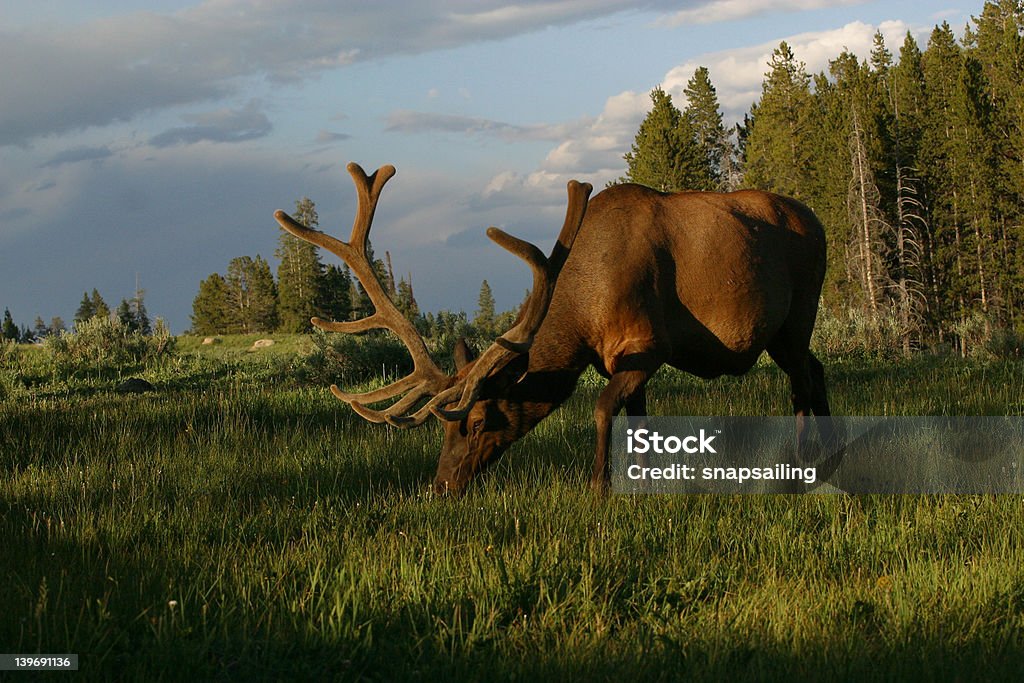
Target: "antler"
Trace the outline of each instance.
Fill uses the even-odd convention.
[[[460,394],[458,405],[451,409],[443,408],[449,402],[433,402],[428,406],[435,415],[446,420],[462,420],[479,397],[484,381],[495,370],[530,349],[535,335],[546,315],[558,276],[572,246],[584,218],[592,185],[570,180],[567,186],[568,203],[565,221],[550,256],[546,258],[536,246],[510,235],[495,227],[487,229],[488,237],[507,250],[525,260],[533,271],[533,288],[518,317],[516,324],[482,353],[465,379],[447,391]]]
[[[533,288],[514,326],[499,338],[482,354],[466,377],[449,387],[451,380],[433,361],[422,338],[413,325],[397,308],[378,279],[367,254],[367,239],[381,190],[396,172],[394,166],[386,165],[369,177],[356,162],[347,166],[358,193],[358,208],[349,243],[302,225],[280,210],[273,214],[281,227],[297,237],[321,247],[342,259],[358,278],[375,308],[373,315],[353,322],[330,322],[314,317],[312,323],[324,331],[358,333],[373,329],[389,329],[401,339],[412,356],[414,368],[411,374],[385,387],[359,394],[345,393],[333,384],[330,391],[365,419],[376,423],[385,422],[402,428],[420,425],[432,414],[447,420],[458,420],[465,417],[479,396],[484,382],[491,373],[518,355],[528,351],[548,309],[556,281],[583,221],[592,185],[572,180],[568,184],[568,206],[564,224],[550,256],[546,258],[536,246],[512,236],[495,227],[487,229],[490,239],[527,262],[533,271]],[[404,393],[402,397],[384,411],[371,409],[363,405],[393,398]],[[426,397],[432,397],[413,414],[405,414]],[[457,405],[449,411],[444,407],[457,401]]]
[[[358,207],[349,243],[298,223],[283,211],[277,210],[274,215],[281,227],[297,237],[321,247],[342,259],[357,277],[375,308],[375,312],[366,318],[349,322],[331,322],[315,317],[310,322],[324,331],[358,333],[373,329],[388,329],[395,333],[409,350],[415,366],[411,374],[385,387],[359,394],[345,393],[333,384],[330,389],[336,397],[350,405],[359,415],[372,422],[384,422],[404,426],[422,423],[430,413],[427,406],[409,419],[401,415],[426,396],[433,395],[437,398],[449,383],[449,378],[433,361],[422,338],[413,325],[397,308],[379,281],[367,255],[367,240],[380,193],[396,171],[392,165],[383,166],[370,176],[355,162],[346,167],[357,189]],[[362,404],[386,400],[407,392],[405,396],[385,411],[371,410]]]

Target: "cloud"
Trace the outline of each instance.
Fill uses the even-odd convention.
[[[420,112],[408,110],[396,110],[387,117],[386,132],[422,133],[445,132],[449,133],[490,135],[507,140],[558,140],[566,135],[567,125],[551,126],[543,124],[531,125],[518,125],[489,119],[446,114]]]
[[[774,13],[811,10],[838,6],[862,4],[869,0],[763,0],[755,2],[750,0],[713,0],[694,7],[677,12],[664,19],[662,23],[673,26],[685,24],[705,24],[744,19],[768,13]]]
[[[260,138],[270,133],[272,125],[267,116],[261,111],[259,101],[253,100],[241,109],[222,109],[210,112],[183,116],[183,120],[195,124],[190,126],[172,128],[151,138],[149,144],[158,148],[181,144],[191,144],[203,141],[233,143]]]
[[[334,132],[321,129],[317,134],[315,138],[315,142],[322,144],[348,140],[353,136],[345,133]]]
[[[523,174],[508,172],[498,173],[473,200],[476,206],[526,205],[554,207],[565,200],[561,189],[570,178],[589,181],[598,189],[625,172],[624,153],[629,150],[637,130],[650,108],[650,100],[647,92],[624,91],[607,99],[598,117],[565,127],[565,136],[549,152],[535,171]],[[869,56],[875,31],[881,31],[889,46],[899,45],[908,29],[920,36],[925,35],[925,29],[913,29],[902,21],[885,21],[876,26],[857,21],[833,30],[802,33],[754,46],[704,54],[668,70],[660,85],[671,94],[677,106],[685,106],[684,88],[698,66],[708,67],[728,124],[739,119],[760,96],[762,83],[772,52],[784,38],[791,46],[798,59],[804,61],[809,74],[826,70],[830,61],[846,48],[864,58]]]
[[[922,36],[924,30],[916,29],[901,21],[885,21],[875,25],[855,20],[837,29],[796,34],[754,46],[705,54],[697,57],[671,69],[663,79],[662,87],[674,97],[678,106],[685,105],[684,88],[698,66],[707,66],[726,118],[733,121],[738,120],[760,96],[763,81],[772,53],[783,39],[789,44],[798,60],[803,61],[809,74],[827,71],[829,62],[846,49],[863,58],[870,56],[874,33],[880,30],[890,48],[900,45],[908,29]]]
[[[56,167],[61,165],[86,161],[99,161],[110,157],[113,153],[107,146],[93,147],[84,146],[70,149],[60,152],[55,155],[41,165],[43,167]]]
[[[208,101],[236,93],[243,79],[259,76],[276,83],[298,82],[352,63],[400,54],[415,54],[512,36],[556,25],[565,25],[623,11],[676,9],[677,4],[668,0],[650,0],[639,5],[625,0],[526,0],[512,7],[498,0],[452,3],[441,0],[408,0],[403,3],[335,3],[324,0],[268,0],[257,4],[242,0],[208,0],[169,15],[141,11],[78,24],[0,29],[0,141],[0,145],[24,145],[36,137],[129,120],[145,112]]]

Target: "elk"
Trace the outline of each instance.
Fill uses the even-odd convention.
[[[592,197],[590,184],[569,181],[566,219],[549,257],[535,246],[491,226],[486,232],[493,241],[530,264],[534,285],[513,326],[473,360],[462,343],[456,350],[456,374],[449,376],[433,361],[422,338],[387,295],[367,257],[367,239],[381,190],[396,171],[388,164],[369,176],[354,162],[347,166],[357,191],[358,207],[349,243],[299,224],[281,210],[274,217],[285,230],[338,256],[349,265],[373,303],[376,312],[360,321],[332,322],[313,317],[312,324],[325,331],[357,333],[376,328],[390,329],[404,342],[413,360],[413,372],[393,384],[360,394],[346,393],[334,385],[330,391],[366,420],[402,428],[417,427],[434,415],[442,421],[445,435],[433,487],[440,493],[459,493],[477,475],[571,396],[582,372],[590,365],[609,380],[595,404],[597,442],[591,485],[605,492],[610,482],[609,444],[613,418],[624,407],[629,417],[646,415],[645,383],[664,363],[704,378],[744,374],[765,350],[789,377],[800,444],[806,436],[806,416],[830,414],[823,368],[809,348],[825,271],[825,231],[811,210],[796,200],[762,191],[661,193],[632,183],[612,186]],[[375,409],[368,405],[398,398],[389,408]]]

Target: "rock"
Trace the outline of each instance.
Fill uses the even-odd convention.
[[[275,344],[275,341],[272,339],[262,339],[255,341],[252,348],[256,349],[269,347]]]
[[[207,337],[202,341],[202,345],[209,345],[218,344],[223,341],[218,337]]]
[[[115,389],[116,393],[127,394],[135,394],[148,392],[156,390],[153,384],[142,378],[133,377],[125,380],[118,385]]]

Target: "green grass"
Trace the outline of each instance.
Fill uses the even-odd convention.
[[[174,361],[142,372],[158,385],[157,393],[128,397],[112,394],[110,380],[68,385],[37,380],[0,403],[0,644],[2,652],[79,653],[81,675],[102,680],[335,679],[401,680],[662,679],[970,679],[1015,677],[1024,653],[1024,511],[1020,496],[976,497],[703,496],[594,498],[587,488],[593,445],[592,408],[600,383],[588,375],[570,403],[539,426],[461,500],[438,499],[428,494],[441,436],[437,425],[403,432],[364,423],[325,391],[289,380],[289,354],[225,356],[225,349],[251,347],[250,339],[213,350],[180,342]],[[901,363],[827,363],[836,414],[1020,414],[1024,371],[1018,362],[972,363],[921,358]],[[787,414],[789,389],[779,371],[762,365],[745,377],[708,382],[666,372],[651,385],[650,411],[663,414]]]

